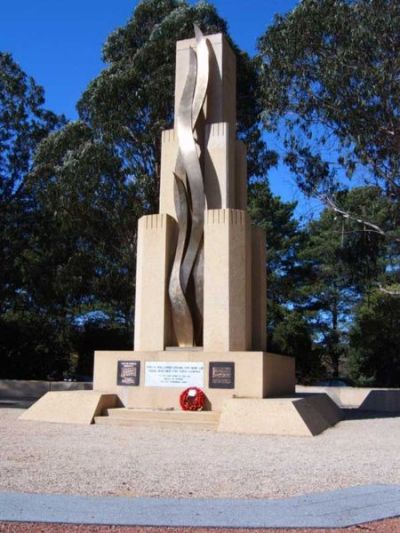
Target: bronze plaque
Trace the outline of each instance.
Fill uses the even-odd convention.
[[[210,362],[209,367],[209,388],[233,389],[235,386],[235,366],[234,362]]]
[[[117,385],[126,386],[138,386],[140,383],[140,361],[118,361]]]

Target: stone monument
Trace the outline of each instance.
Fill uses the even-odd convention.
[[[236,138],[236,57],[223,34],[205,36],[195,27],[195,39],[178,41],[176,51],[175,128],[162,132],[160,200],[159,213],[141,217],[138,226],[134,351],[99,351],[95,353],[94,378],[91,406],[87,411],[89,418],[109,407],[119,405],[119,409],[109,409],[107,413],[117,418],[138,415],[144,420],[155,413],[179,412],[182,390],[192,387],[201,388],[207,399],[205,410],[218,414],[219,430],[280,434],[309,434],[309,429],[302,419],[301,411],[310,413],[308,404],[298,398],[288,398],[295,393],[295,367],[293,358],[266,352],[266,263],[264,231],[250,223],[247,208],[246,146]],[[60,399],[60,393],[51,393],[54,399],[43,397],[42,408],[33,406],[24,418],[72,421],[66,403],[77,401],[84,405],[83,396]],[[44,417],[39,413],[54,410],[55,404],[64,414]],[[182,413],[198,420],[207,415],[203,412]],[[96,395],[96,412],[93,407],[93,395]]]
[[[294,359],[266,353],[266,274],[265,235],[262,229],[250,224],[247,208],[246,146],[236,138],[236,57],[222,33],[206,37],[196,28],[196,38],[177,42],[174,129],[162,132],[160,200],[159,214],[143,216],[138,223],[134,352],[95,352],[94,389],[116,392],[125,406],[135,408],[179,408],[179,392],[189,386],[200,386],[206,394],[211,410],[221,410],[224,399],[235,397],[259,398],[293,393],[295,384]],[[135,379],[124,383],[122,375],[135,374]]]

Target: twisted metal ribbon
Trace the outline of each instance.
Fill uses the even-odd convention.
[[[173,322],[178,346],[193,346],[200,335],[202,308],[202,287],[203,283],[202,264],[205,198],[203,177],[196,140],[196,127],[205,99],[209,76],[209,54],[208,41],[195,25],[196,45],[196,52],[190,47],[189,54],[189,68],[176,118],[176,129],[179,149],[174,176],[174,198],[178,223],[178,238],[174,261],[169,284],[169,294],[171,305]]]

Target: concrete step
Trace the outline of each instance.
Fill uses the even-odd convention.
[[[210,411],[199,411],[193,412],[189,411],[167,410],[136,409],[118,408],[113,408],[104,410],[103,416],[95,417],[95,424],[114,425],[153,425],[161,427],[194,427],[204,429],[217,429],[220,416],[220,412]]]

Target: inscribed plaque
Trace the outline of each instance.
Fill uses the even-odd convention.
[[[145,385],[152,387],[172,387],[185,388],[193,386],[194,387],[204,387],[204,362],[145,362]]]
[[[209,388],[233,389],[235,385],[235,366],[234,362],[210,362],[209,367]]]
[[[140,361],[118,361],[117,385],[126,386],[138,386],[140,382]]]

